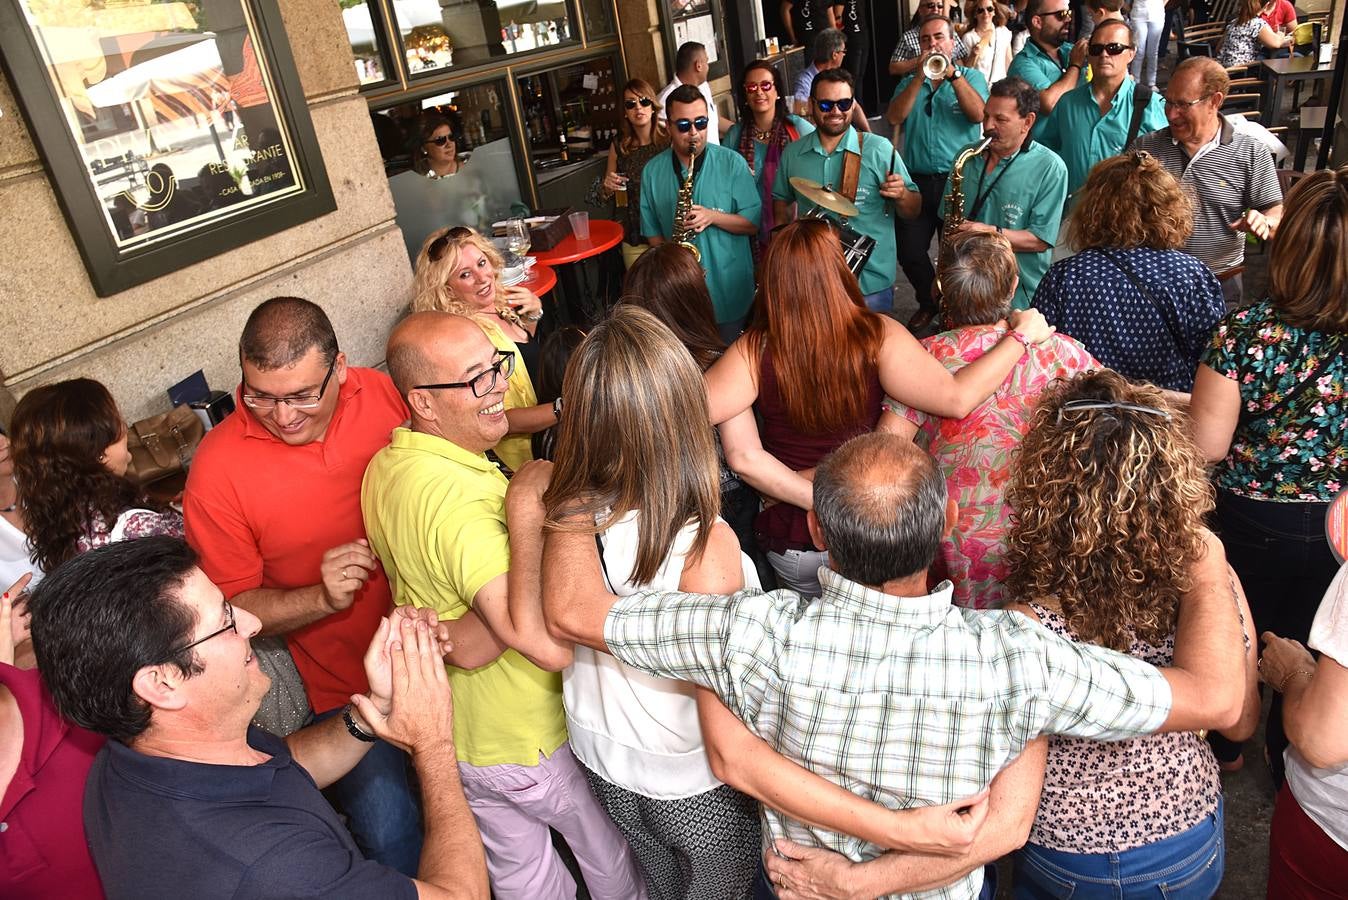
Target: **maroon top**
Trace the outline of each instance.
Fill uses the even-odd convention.
[[[0,683],[9,689],[16,699],[23,725],[23,745],[17,769],[0,802],[0,895],[9,900],[46,900],[53,897],[81,900],[105,897],[86,843],[83,821],[83,795],[88,771],[105,739],[65,721],[59,715],[36,670],[22,670],[0,662]]]
[[[764,348],[760,362],[759,391],[756,407],[761,417],[761,438],[764,449],[794,471],[812,468],[826,455],[853,437],[872,431],[879,419],[884,395],[879,379],[878,366],[872,366],[868,382],[864,387],[866,399],[863,418],[838,430],[819,434],[806,434],[789,420],[779,389],[769,349]],[[788,549],[803,550],[816,549],[809,535],[805,510],[785,503],[777,503],[761,511],[755,521],[755,531],[762,546],[769,551],[781,553]]]

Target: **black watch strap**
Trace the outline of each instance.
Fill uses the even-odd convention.
[[[353,705],[349,703],[343,709],[341,717],[346,728],[353,738],[366,743],[373,743],[378,741],[378,737],[366,733],[358,727],[352,714]]]

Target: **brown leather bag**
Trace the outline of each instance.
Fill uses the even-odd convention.
[[[169,412],[132,423],[128,428],[128,446],[132,459],[126,476],[141,486],[185,471],[205,433],[205,427],[188,405],[179,405]]]

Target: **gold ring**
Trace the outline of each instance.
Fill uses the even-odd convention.
[[[348,578],[347,571],[346,567],[343,567],[340,572],[342,580],[346,580]]]

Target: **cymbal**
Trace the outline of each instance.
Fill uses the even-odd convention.
[[[797,176],[789,179],[791,186],[802,196],[820,207],[843,217],[855,217],[859,215],[859,211],[855,204],[842,195],[811,180]]]

